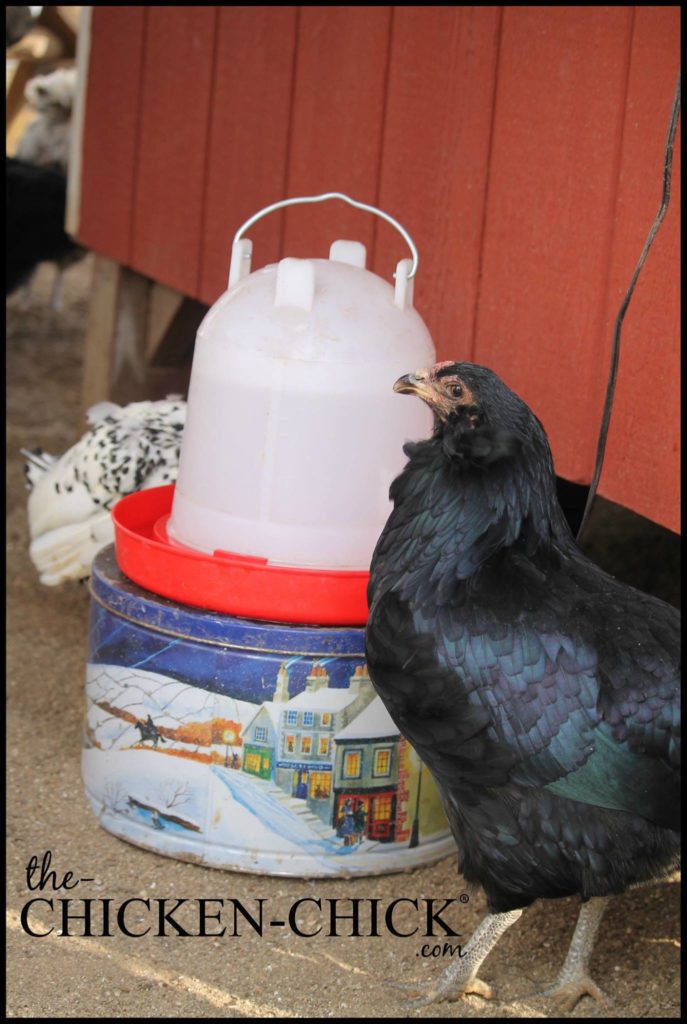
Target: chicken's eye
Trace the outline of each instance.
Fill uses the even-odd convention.
[[[459,383],[451,383],[448,388],[449,394],[454,398],[459,398],[463,393],[463,386]]]

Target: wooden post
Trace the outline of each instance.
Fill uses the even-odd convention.
[[[85,344],[81,409],[86,410],[98,401],[109,400],[123,404],[135,401],[160,399],[173,392],[186,395],[196,331],[208,307],[103,256],[95,255],[92,288]]]
[[[151,281],[105,256],[95,256],[92,289],[85,343],[82,397],[82,407],[84,411],[96,402],[107,399],[124,404],[145,398],[146,362],[146,325]]]

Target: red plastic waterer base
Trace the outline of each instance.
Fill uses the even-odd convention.
[[[369,573],[365,571],[334,571],[270,565],[266,560],[219,552],[209,555],[168,542],[166,524],[172,509],[174,484],[136,492],[120,500],[113,509],[116,557],[121,571],[137,584],[152,592],[180,603],[231,615],[276,622],[350,626],[365,625],[368,613],[366,595]]]

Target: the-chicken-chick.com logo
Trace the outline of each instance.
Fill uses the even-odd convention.
[[[285,928],[295,936],[306,939],[321,935],[336,937],[379,937],[389,935],[400,938],[461,938],[461,934],[444,917],[454,904],[469,902],[467,894],[447,899],[397,897],[388,902],[374,898],[323,898],[306,896],[295,899],[281,915],[273,916],[268,898],[241,900],[233,897],[211,898],[172,898],[133,896],[120,901],[102,897],[90,898],[70,894],[80,885],[94,882],[95,878],[75,877],[71,870],[60,875],[51,867],[52,855],[49,849],[42,857],[32,856],[26,865],[26,880],[30,895],[20,911],[21,926],[27,935],[37,938],[53,935],[103,938],[121,934],[133,939],[148,936],[218,937],[237,938],[253,932],[260,936]],[[444,947],[423,945],[421,956],[463,955],[461,946],[446,943]]]

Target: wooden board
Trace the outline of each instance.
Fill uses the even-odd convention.
[[[622,328],[620,368],[600,493],[679,532],[680,520],[680,132],[679,124],[675,146],[670,206],[642,270]],[[622,143],[621,171],[615,212],[603,335],[604,343],[597,388],[601,394],[605,388],[605,372],[615,318],[661,200],[665,139],[679,66],[680,10],[676,7],[639,7],[636,11],[628,83],[627,106]]]
[[[596,449],[614,317],[658,204],[663,143],[678,60],[679,14],[677,7],[445,7],[345,7],[95,8],[84,134],[80,241],[179,292],[211,304],[225,288],[232,237],[243,220],[264,206],[286,197],[338,190],[381,207],[404,224],[421,249],[414,302],[434,335],[439,358],[471,359],[491,366],[530,403],[550,434],[557,472],[571,480],[589,483]],[[621,371],[601,493],[677,530],[678,521],[678,166],[676,161],[673,207],[647,262],[624,331]],[[368,245],[368,265],[388,280],[407,248],[389,225],[344,205],[332,203],[273,214],[251,229],[255,269],[284,256],[325,256],[333,238],[356,238]]]
[[[336,191],[375,205],[380,166],[391,12],[391,7],[303,6],[300,11],[285,198]],[[282,255],[327,258],[330,243],[339,238],[361,241],[371,251],[377,219],[338,200],[321,205],[295,207],[285,212]]]
[[[489,365],[530,404],[543,423],[551,441],[558,473],[573,481],[589,481],[601,408],[598,381],[606,366],[600,360],[612,231],[611,218],[617,186],[633,12],[629,8],[551,7],[544,18],[540,7],[504,8],[489,178],[481,278],[476,314],[475,361]]]
[[[146,398],[145,332],[149,294],[151,283],[147,278],[137,274],[116,261],[101,256],[94,259],[92,293],[87,330],[82,388],[82,408],[84,412],[96,402],[107,399],[123,404]]]
[[[211,304],[226,289],[233,235],[250,215],[285,196],[297,18],[297,7],[220,7],[217,33],[213,101],[205,168],[205,202],[198,293],[203,301]],[[254,268],[278,260],[280,252],[282,216],[276,214],[258,223],[249,233],[254,245]]]
[[[79,234],[82,204],[81,194],[84,126],[85,110],[91,47],[92,6],[78,9],[78,34],[75,63],[77,78],[75,95],[73,101],[69,148],[69,168],[67,186],[67,204],[65,222],[65,231],[76,238]],[[76,19],[75,9],[67,8],[64,15],[71,19]]]
[[[94,7],[92,12],[89,68],[82,143],[82,187],[78,239],[84,246],[125,264],[130,263],[132,224],[134,209],[134,188],[138,163],[138,133],[141,110],[141,83],[144,54],[146,7]]]
[[[133,268],[171,287],[196,296],[203,226],[204,190],[208,132],[211,104],[215,41],[219,7],[148,7],[145,40],[145,55],[140,99],[141,115],[137,140],[131,254],[130,263]]]
[[[390,70],[380,180],[379,202],[381,207],[401,221],[419,247],[420,263],[414,294],[415,305],[430,329],[440,358],[471,359],[474,323],[487,183],[497,54],[502,10],[495,7],[451,7],[394,7]],[[373,264],[374,270],[390,281],[398,260],[408,255],[404,242],[393,228],[380,224]]]

